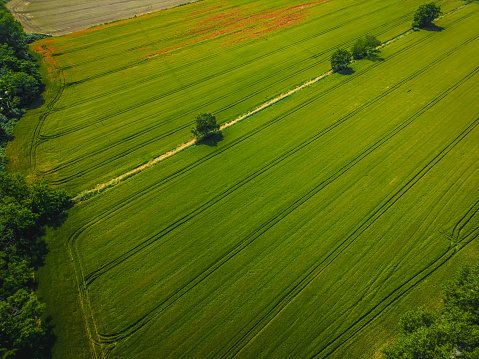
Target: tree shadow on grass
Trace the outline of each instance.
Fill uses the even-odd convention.
[[[64,210],[64,211],[51,218],[49,222],[46,224],[50,227],[54,229],[56,229],[60,228],[67,219],[68,217],[68,212],[65,211],[69,209],[73,206],[73,204],[69,204]]]
[[[46,223],[42,223],[38,226],[34,227],[31,231],[26,234],[25,239],[22,244],[26,253],[28,253],[31,262],[32,268],[37,269],[45,265],[45,258],[49,251],[47,242],[45,241],[46,227],[57,229],[65,222],[68,217],[68,213],[64,211],[60,213],[49,219]]]
[[[352,68],[348,67],[348,68],[336,71],[338,74],[345,75],[351,75],[355,73],[355,72]]]
[[[378,55],[380,55],[380,51],[376,50],[373,51],[371,51],[366,58],[367,59],[370,61],[375,62],[380,62],[386,60]]]
[[[53,319],[52,316],[47,316],[44,320],[43,322],[45,326],[46,332],[46,334],[44,338],[44,347],[42,352],[44,359],[48,359],[52,358],[52,349],[56,341],[56,337],[53,331],[54,327],[53,322],[52,324]]]
[[[436,25],[435,24],[431,24],[425,27],[421,28],[423,30],[436,32],[440,32],[444,30],[444,28]]]
[[[42,84],[41,94],[34,98],[31,103],[26,106],[25,107],[26,110],[30,110],[35,109],[42,107],[45,103],[44,95],[43,97],[42,95],[45,90],[45,86]]]
[[[223,140],[224,138],[221,132],[216,132],[207,135],[200,140],[195,143],[198,145],[206,145],[212,147],[216,147],[218,143],[219,142]]]

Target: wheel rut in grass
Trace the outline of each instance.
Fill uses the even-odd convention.
[[[131,134],[113,143],[84,155],[72,158],[66,162],[42,172],[38,175],[48,176],[62,170],[70,173],[60,178],[51,180],[51,184],[60,185],[99,169],[103,166],[114,161],[119,161],[123,157],[146,146],[168,137],[179,132],[183,132],[193,125],[193,121],[159,134],[154,137],[149,137],[151,133],[157,133],[160,128],[173,121],[176,121],[183,117],[191,115],[192,116],[206,106],[219,101],[216,99],[207,104],[201,104],[202,108],[195,108],[186,113],[161,121],[156,121],[151,125],[137,132]],[[86,125],[82,125],[67,129],[62,130],[62,132],[54,134],[41,134],[39,142],[40,143],[77,131],[100,121],[106,120],[120,113],[114,113],[92,121],[86,121]],[[299,68],[293,66],[285,77],[274,82],[275,84],[310,69],[326,60],[322,59],[317,61],[310,66]],[[126,109],[126,111],[132,110],[137,110],[139,106],[150,104],[151,102],[172,94],[171,90],[170,92],[164,94],[158,95],[144,101],[140,104],[136,104],[133,108]],[[268,87],[262,87],[262,88],[241,98],[228,106],[229,107],[245,101],[263,91]],[[331,48],[322,50],[321,54],[327,53],[333,50],[339,46],[345,46],[349,44],[342,44]],[[116,152],[110,156],[100,156],[103,152],[112,150]],[[377,27],[377,31],[386,31],[387,29],[384,24]],[[405,15],[393,21],[400,23],[404,21]],[[137,141],[140,136],[149,136],[146,140]],[[233,93],[228,93],[220,96],[220,98],[233,95]],[[86,162],[89,158],[93,159],[98,158],[97,161]],[[220,112],[226,110],[227,106],[218,110]],[[287,45],[290,46],[297,45],[297,43]],[[329,28],[326,32],[333,31]],[[321,34],[314,34],[315,37]],[[80,166],[81,162],[85,165]],[[272,55],[269,52],[267,56]],[[121,150],[117,150],[121,146]],[[129,173],[135,169],[131,169]]]
[[[249,240],[253,241],[268,230],[295,209],[308,200],[308,195],[315,196],[314,192],[302,196],[296,202],[286,209],[254,231],[245,241],[241,243],[230,252],[218,259],[210,270],[203,272],[191,282],[156,307],[148,314],[126,328],[118,332],[109,334],[98,334],[99,338],[96,342],[100,345],[107,347],[111,350],[112,348],[108,346],[124,339],[135,333],[139,329],[146,325],[163,311],[197,285],[249,244]],[[242,330],[239,337],[235,337],[231,343],[219,351],[217,357],[225,357],[238,352],[263,328],[268,325],[280,311],[284,308],[310,283],[328,266],[340,255],[349,244],[344,242],[345,248],[341,248],[342,244],[337,248],[330,258],[330,262],[321,262],[322,268],[315,267],[304,276],[299,279],[297,285],[285,294],[277,304],[267,310],[262,317],[253,322]],[[332,341],[323,351],[316,354],[314,356],[321,354],[328,348],[333,348],[337,347],[336,342],[341,342],[340,345],[351,338],[381,313],[392,303],[407,292],[447,261],[451,256],[446,252],[420,272],[401,286],[391,294],[391,298],[386,298],[373,308],[369,317],[364,316],[347,330],[351,331],[346,334],[342,334]],[[393,197],[388,199],[386,204],[370,217],[353,232],[348,238],[352,242],[356,238],[370,226],[398,200],[421,178],[445,156],[458,143],[453,141],[447,145],[441,153],[430,162],[430,164],[416,174],[408,184],[411,187],[403,186],[403,192],[397,191]],[[164,234],[158,233],[155,237],[150,238],[147,243],[143,243],[99,269],[85,276],[82,270],[78,273],[84,279],[79,281],[80,291],[88,301],[88,287],[100,276],[148,246]],[[461,82],[459,81],[441,94],[427,105],[424,111],[427,111],[430,107],[427,106],[433,106],[450,92],[454,90],[454,86],[459,86]],[[69,245],[72,252],[76,251],[76,240],[79,236],[87,227],[85,227],[76,233],[74,237],[70,238]],[[444,60],[458,48],[464,44],[474,40],[476,38],[467,40],[465,43],[459,45],[432,64],[432,66]],[[280,162],[282,158],[279,158],[265,166],[271,166],[263,168],[254,175],[260,175]],[[467,129],[461,134],[463,139],[476,126],[479,119],[472,123],[473,127],[468,133]],[[115,209],[107,211],[99,220],[108,216],[122,206],[124,202]],[[466,81],[478,72],[477,68],[460,81]],[[76,266],[81,266],[79,259],[78,253],[71,256],[75,258]],[[400,86],[415,77],[411,77],[389,90],[392,91]],[[226,191],[215,200],[220,201],[231,192]],[[178,177],[190,169],[184,169],[173,175]],[[285,158],[301,149],[299,147],[292,150],[291,154],[285,154]],[[205,157],[200,161],[206,161],[214,157],[215,155]],[[245,183],[256,176],[244,179]],[[187,215],[195,216],[194,210]],[[472,208],[470,213],[476,213],[476,209]],[[259,107],[266,106],[270,106],[269,102]],[[238,182],[238,188],[242,186],[242,182]],[[147,195],[146,191],[137,195]],[[177,151],[164,158],[167,158],[178,152]],[[362,160],[361,154],[356,161]],[[381,97],[377,97],[374,101],[379,101]],[[381,146],[382,142],[378,142],[376,146]],[[209,206],[213,205],[217,202],[210,202]],[[278,102],[281,96],[289,96],[286,94],[278,97]],[[308,146],[304,142],[301,146]],[[233,121],[235,124],[240,118]],[[251,136],[258,132],[248,134]],[[237,190],[235,188],[231,188],[231,191]],[[315,141],[312,138],[307,141]],[[415,282],[414,278],[420,278]],[[377,147],[371,149],[373,152]],[[268,123],[268,127],[273,123]],[[246,114],[245,117],[252,115]],[[457,139],[461,140],[460,135]],[[421,114],[418,113],[415,118]],[[363,154],[367,156],[368,152]],[[178,226],[182,224],[178,222]]]
[[[145,316],[123,330],[114,334],[100,334],[101,341],[106,344],[117,342],[129,336],[147,324],[205,279],[254,241],[325,188],[350,169],[410,125],[416,119],[438,103],[451,92],[479,72],[479,67],[441,93],[423,107],[382,137],[370,147],[363,151],[338,171],[283,209],[254,230],[225,255],[220,258],[185,286],[181,288],[159,304]],[[322,261],[301,277],[291,290],[287,289],[287,294],[281,297],[280,302],[276,304],[251,328],[247,332],[236,344],[226,345],[227,351],[217,357],[231,356],[237,347],[243,347],[252,337],[272,320],[280,311],[329,266],[363,233],[370,227],[399,200],[406,193],[435,166],[459,143],[472,131],[479,125],[479,118],[475,120],[450,142],[405,184],[393,194],[387,197],[361,224]],[[100,275],[104,273],[146,247],[142,246],[129,253],[101,268],[99,272],[95,272],[85,277],[85,283],[87,287]],[[161,236],[151,239],[156,241]],[[142,245],[149,245],[153,242],[145,243]]]

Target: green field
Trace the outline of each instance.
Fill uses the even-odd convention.
[[[351,45],[358,38],[370,33],[384,42],[409,29],[413,11],[421,1],[329,1],[320,0],[302,5],[299,1],[283,3],[277,1],[261,2],[243,1],[241,5],[220,1],[207,1],[43,41],[34,48],[45,55],[48,68],[56,80],[51,85],[46,107],[35,113],[17,129],[19,140],[11,151],[21,162],[11,166],[11,170],[29,171],[74,192],[90,188],[140,165],[190,139],[195,116],[200,112],[213,112],[221,123],[227,122],[270,99],[330,69],[329,56],[338,47]],[[459,6],[464,2],[446,2],[445,10]],[[38,122],[32,132],[32,122]]]
[[[63,226],[48,231],[49,255],[39,273],[39,296],[46,302],[58,337],[53,357],[168,358],[380,358],[380,348],[397,335],[396,323],[401,312],[423,304],[438,306],[439,283],[465,262],[477,262],[479,251],[479,103],[479,6],[470,3],[436,21],[443,31],[416,31],[382,48],[383,61],[354,63],[351,75],[334,74],[223,131],[223,139],[216,144],[193,146],[70,210]],[[10,153],[19,157],[9,165],[74,191],[89,188],[137,166],[189,139],[194,117],[200,111],[213,112],[223,123],[330,69],[328,59],[334,49],[349,45],[369,32],[384,42],[409,30],[413,11],[421,1],[318,1],[302,7],[274,2],[247,2],[237,7],[227,2],[206,1],[140,18],[38,43],[36,49],[53,55],[45,61],[53,76],[62,75],[51,83],[44,107],[33,111],[20,122]],[[256,31],[239,32],[204,29],[201,35],[193,31],[207,20],[240,16],[246,24],[270,30],[271,12],[294,22],[242,40]],[[465,4],[461,0],[443,2],[444,13]],[[212,31],[220,33],[199,42]]]

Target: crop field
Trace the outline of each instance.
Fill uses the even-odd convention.
[[[410,29],[412,13],[421,1],[346,0],[342,1],[283,2],[275,1],[250,2],[204,1],[173,9],[42,41],[34,45],[34,49],[44,55],[45,65],[53,81],[49,85],[44,106],[20,123],[17,129],[18,140],[11,147],[13,160],[9,169],[26,171],[77,193],[134,168],[190,139],[195,116],[201,112],[212,112],[220,123],[225,123],[278,95],[329,70],[329,57],[334,50],[342,46],[349,47],[358,38],[371,33],[384,42]],[[463,5],[462,1],[444,3],[444,11]]]
[[[10,0],[7,5],[12,14],[20,21],[26,32],[33,33],[44,33],[52,35],[60,35],[77,31],[96,25],[127,18],[168,8],[185,4],[185,0],[145,0],[125,1],[97,0],[93,1],[89,0],[62,1],[58,0],[36,0],[30,1],[14,0]]]
[[[415,31],[382,48],[382,61],[357,61],[349,75],[334,74],[223,131],[219,142],[191,147],[70,210],[63,226],[48,231],[49,255],[39,273],[39,292],[53,318],[58,339],[53,357],[144,358],[380,358],[380,348],[393,338],[400,313],[422,304],[438,306],[438,284],[464,263],[477,261],[479,253],[479,86],[479,6],[469,3],[435,22],[443,31]],[[195,114],[207,108],[225,122],[272,97],[327,70],[330,52],[369,32],[384,41],[405,32],[418,1],[370,1],[312,2],[292,11],[293,5],[278,6],[279,1],[225,8],[226,2],[204,2],[163,13],[164,43],[151,39],[159,24],[156,15],[107,27],[38,43],[63,74],[60,95],[45,103],[45,115],[37,124],[34,136],[27,139],[30,163],[19,161],[15,166],[32,169],[58,185],[77,190],[131,168],[186,141]],[[210,36],[208,28],[184,38],[185,46],[177,48],[175,19],[189,25],[226,14],[258,14],[268,24],[268,10],[298,18],[299,26],[269,31],[257,38],[240,41],[242,33],[225,31],[216,38],[195,42],[201,36]],[[458,8],[463,2],[445,2],[443,10]],[[22,137],[10,148],[19,150]],[[142,33],[146,44],[136,42]]]

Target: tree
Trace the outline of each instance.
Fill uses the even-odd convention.
[[[364,39],[360,37],[354,44],[351,49],[351,53],[354,60],[358,60],[363,58],[367,56],[366,44]]]
[[[6,44],[12,48],[13,48],[17,57],[22,57],[22,58],[26,56],[26,48],[25,41],[26,35],[20,23],[14,19],[14,17],[9,12],[5,10],[0,10],[0,44]]]
[[[427,27],[432,25],[432,21],[439,15],[441,14],[441,10],[440,6],[432,2],[431,3],[420,5],[415,14],[414,15],[413,22],[412,26],[422,28]]]
[[[54,190],[43,180],[37,180],[30,185],[25,181],[25,177],[20,174],[11,174],[0,172],[0,251],[11,245],[16,245],[19,250],[25,251],[28,249],[18,246],[21,243],[30,246],[35,240],[40,228],[72,203],[69,194],[64,190]]]
[[[49,223],[52,218],[72,203],[68,194],[63,190],[58,191],[53,189],[43,180],[37,180],[31,184],[27,183],[23,175],[0,172],[0,358],[45,358],[48,340],[47,329],[40,319],[44,310],[45,305],[39,302],[34,293],[33,267],[41,261],[43,245],[40,236],[43,226]]]
[[[194,136],[198,141],[205,137],[215,132],[219,129],[219,125],[216,122],[216,118],[212,114],[200,113],[196,118],[196,125],[191,131]]]
[[[343,70],[347,68],[351,62],[351,54],[348,50],[342,49],[337,49],[332,55],[330,60],[333,71],[338,71]]]
[[[446,282],[443,288],[444,296],[442,309],[435,311],[429,310],[423,307],[406,313],[400,319],[400,335],[392,345],[386,347],[383,351],[387,359],[419,358],[423,359],[450,358],[460,357],[466,359],[479,359],[479,265],[474,267],[468,265],[461,268],[456,275],[455,279]]]
[[[371,35],[367,35],[364,39],[362,38],[358,39],[351,49],[351,52],[353,59],[358,60],[367,57],[371,57],[376,50],[376,49],[381,43],[376,37]]]
[[[0,355],[4,358],[43,358],[42,352],[45,344],[45,330],[41,323],[40,317],[44,311],[45,305],[38,302],[34,294],[23,289],[19,289],[16,293],[5,300],[0,300],[0,320],[2,324],[2,330],[0,330]]]
[[[17,104],[21,107],[24,107],[30,104],[41,92],[41,87],[39,81],[34,77],[23,72],[18,72],[8,71],[2,78],[0,82],[0,89],[8,89],[3,92],[4,97],[9,95],[19,99]]]
[[[381,45],[381,41],[378,40],[375,36],[371,35],[367,35],[365,39],[366,45],[366,49],[368,50],[368,54],[369,53],[373,51],[379,46]]]
[[[26,260],[16,255],[16,251],[15,247],[11,246],[4,251],[0,251],[0,299],[10,297],[19,289],[32,286],[32,281],[31,270]]]

